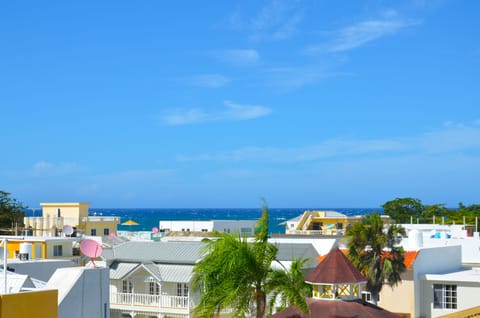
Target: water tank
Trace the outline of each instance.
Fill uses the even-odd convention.
[[[32,243],[24,242],[26,243],[20,243],[19,258],[22,260],[28,260],[32,259]]]
[[[409,231],[408,236],[409,247],[414,250],[417,250],[423,246],[423,233],[415,229],[413,229]]]

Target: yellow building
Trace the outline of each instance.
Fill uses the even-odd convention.
[[[34,236],[50,237],[59,236],[69,236],[88,235],[97,236],[108,235],[115,232],[120,221],[120,217],[106,217],[88,216],[89,207],[89,203],[85,202],[57,202],[53,203],[39,203],[42,207],[42,216],[38,217],[24,217],[25,228],[24,231],[25,235]],[[67,228],[73,230],[71,234],[63,231]]]
[[[350,216],[334,211],[323,211],[317,210],[311,211],[307,210],[301,215],[286,222],[286,234],[293,235],[297,234],[302,235],[336,235],[340,236],[344,235],[347,228],[352,224],[360,220],[362,216]],[[387,220],[390,218],[385,215],[381,215],[382,219]]]
[[[12,259],[17,258],[21,260],[46,259],[52,259],[59,258],[64,259],[73,258],[77,258],[79,255],[77,246],[80,239],[79,238],[59,237],[31,237],[27,236],[23,237],[17,237],[13,236],[8,238],[7,248],[8,252],[8,258]]]
[[[23,318],[27,317],[46,318],[58,318],[58,307],[57,303],[58,295],[58,290],[42,290],[40,291],[23,292],[19,293],[5,294],[0,295],[0,318]]]

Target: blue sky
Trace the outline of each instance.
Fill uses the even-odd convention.
[[[478,1],[315,1],[5,1],[0,4],[0,131],[3,139],[0,154],[0,188],[31,207],[38,207],[40,202],[87,201],[94,207],[156,207],[160,208],[259,207],[264,197],[271,207],[377,207],[397,197],[414,197],[426,204],[443,203],[449,205],[480,203],[480,25]]]

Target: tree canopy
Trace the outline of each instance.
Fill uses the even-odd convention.
[[[23,224],[24,211],[27,207],[20,202],[10,196],[10,193],[0,190],[0,231],[3,234],[12,234],[13,228],[16,224]]]
[[[438,203],[430,205],[424,205],[421,200],[413,198],[406,197],[404,198],[397,198],[383,204],[384,214],[389,215],[396,223],[434,223],[444,222],[446,224],[461,224],[465,223],[470,224],[475,224],[475,219],[480,217],[480,204],[474,204],[467,206],[460,202],[457,208],[448,208],[442,203]],[[478,232],[478,229],[471,229]]]
[[[390,225],[386,227],[378,212],[367,215],[363,216],[360,222],[356,222],[347,230],[346,235],[348,242],[348,257],[367,279],[367,288],[370,292],[375,303],[378,301],[378,296],[382,288],[385,283],[391,286],[397,285],[401,280],[401,275],[406,269],[404,262],[404,252],[402,247],[397,245],[402,236],[405,236],[405,229],[397,225]]]

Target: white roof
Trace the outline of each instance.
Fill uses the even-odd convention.
[[[16,293],[20,292],[24,288],[33,288],[34,285],[28,275],[18,274],[13,272],[7,271],[7,293]],[[0,293],[5,295],[4,273],[3,269],[0,269]]]
[[[480,284],[480,268],[473,268],[471,269],[454,272],[443,274],[425,274],[425,280],[429,281],[452,282],[462,282],[475,283]]]

